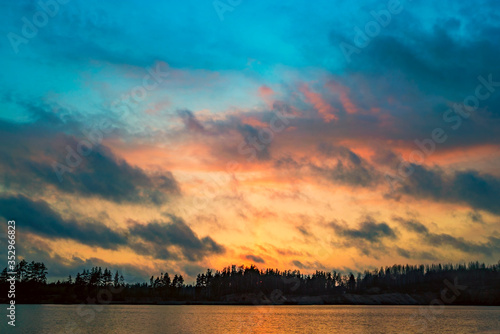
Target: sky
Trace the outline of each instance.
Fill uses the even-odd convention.
[[[314,1],[279,2],[235,0],[207,1],[138,1],[114,2],[66,0],[2,1],[0,63],[0,222],[15,219],[18,257],[46,263],[50,278],[61,278],[96,265],[120,270],[130,282],[166,272],[183,275],[188,282],[208,268],[254,264],[262,268],[357,272],[394,264],[479,261],[497,263],[500,252],[500,10],[497,1]],[[0,240],[1,252],[6,252],[5,233]]]

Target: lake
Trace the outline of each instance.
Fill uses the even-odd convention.
[[[265,306],[177,305],[83,305],[18,305],[17,309],[15,330],[6,324],[5,310],[0,327],[2,333],[37,333],[41,334],[76,333],[241,333],[431,333],[500,333],[500,307],[448,306],[443,308],[427,306]],[[1,305],[4,310],[7,305]]]

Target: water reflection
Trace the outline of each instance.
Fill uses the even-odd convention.
[[[441,311],[425,306],[242,306],[170,305],[158,306],[108,305],[104,306],[94,305],[19,305],[15,330],[7,327],[6,320],[0,325],[3,333],[9,332],[50,334],[57,333],[323,333],[328,332],[339,333],[500,333],[500,307],[471,307],[450,306]]]

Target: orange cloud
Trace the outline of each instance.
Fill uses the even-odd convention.
[[[298,89],[303,93],[306,98],[307,102],[311,103],[320,114],[324,120],[327,123],[333,120],[337,120],[339,118],[335,115],[337,112],[337,110],[325,101],[320,94],[311,91],[307,85],[304,84]]]
[[[349,97],[349,88],[346,87],[334,81],[331,81],[325,85],[333,92],[339,95],[339,98],[341,103],[345,110],[348,114],[353,114],[358,112],[358,109],[351,99]]]

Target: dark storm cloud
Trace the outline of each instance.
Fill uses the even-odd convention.
[[[482,217],[481,213],[477,211],[472,211],[474,212],[469,212],[467,216],[473,221],[471,222],[480,223],[484,223],[483,217]]]
[[[318,261],[311,262],[311,261],[302,262],[298,260],[294,260],[290,263],[294,266],[300,269],[307,270],[324,270],[326,269],[325,266]]]
[[[381,29],[380,35],[370,39],[369,45],[353,56],[353,61],[346,65],[349,71],[361,71],[375,75],[381,75],[390,72],[400,72],[413,79],[422,90],[428,92],[439,91],[447,95],[464,95],[469,89],[468,82],[475,80],[478,75],[490,73],[500,74],[500,66],[497,60],[497,56],[500,50],[500,43],[497,37],[500,31],[497,14],[497,3],[489,1],[478,4],[474,3],[445,1],[439,5],[449,9],[443,14],[429,16],[423,23],[418,4],[405,2],[401,13],[393,16],[389,26]],[[336,47],[341,40],[353,40],[336,32],[331,35],[331,41]],[[451,10],[451,4],[458,5]],[[436,9],[440,6],[428,6]]]
[[[409,220],[397,217],[394,220],[399,222],[403,227],[409,231],[414,232],[421,236],[423,241],[424,241],[429,245],[436,247],[448,246],[466,253],[479,254],[483,254],[488,256],[492,256],[500,252],[500,239],[491,236],[487,238],[488,242],[474,242],[468,241],[461,237],[455,237],[449,234],[443,233],[433,233],[423,224],[415,220]]]
[[[319,152],[328,157],[340,157],[343,159],[337,159],[337,164],[333,167],[328,167],[312,166],[313,169],[324,176],[328,179],[353,186],[359,186],[364,187],[375,186],[379,178],[379,173],[368,163],[358,155],[346,147],[336,147],[323,143],[319,145]]]
[[[140,253],[152,255],[158,258],[171,257],[170,253],[175,252],[170,250],[171,245],[179,248],[184,256],[191,261],[199,260],[208,255],[217,254],[221,254],[225,252],[225,248],[209,237],[199,238],[189,226],[180,218],[173,215],[169,215],[169,221],[154,221],[144,225],[133,221],[129,231],[132,237],[136,237],[146,244],[142,249]]]
[[[148,202],[159,205],[167,201],[167,194],[174,194],[179,192],[178,185],[170,172],[153,175],[148,175],[141,169],[130,165],[126,162],[118,158],[102,146],[83,159],[87,159],[83,163],[72,171],[64,174],[64,178],[63,182],[58,181],[51,183],[61,190],[68,192],[77,192],[86,196],[97,196],[117,202]],[[44,181],[49,182],[54,179],[53,174],[53,167],[48,174],[43,173],[37,174],[44,177]]]
[[[308,230],[306,226],[297,226],[296,228],[303,236],[308,237],[312,236],[312,233]]]
[[[438,260],[437,256],[429,252],[425,251],[413,251],[405,249],[398,247],[396,247],[396,253],[405,258],[411,259],[432,260]]]
[[[245,255],[245,259],[252,261],[256,263],[265,263],[265,261],[262,257],[249,254],[247,255]]]
[[[411,258],[410,252],[409,251],[398,247],[397,249],[397,253],[402,256],[406,258]]]
[[[184,123],[187,130],[195,132],[204,132],[205,130],[203,126],[196,118],[194,114],[190,111],[186,109],[182,110],[179,110],[178,113]]]
[[[83,126],[70,117],[64,122],[61,117],[47,110],[51,106],[38,106],[23,102],[23,106],[32,113],[36,120],[32,123],[18,124],[0,120],[0,141],[9,145],[0,145],[0,170],[4,171],[6,188],[14,191],[30,193],[42,192],[49,184],[63,192],[91,197],[98,197],[117,202],[133,202],[152,203],[158,205],[168,201],[168,196],[179,194],[178,184],[170,172],[157,173],[151,174],[131,165],[115,156],[109,149],[98,141],[90,142],[97,135],[85,137],[82,133]],[[80,150],[82,143],[89,145]],[[100,131],[101,141],[104,134]]]
[[[289,156],[276,159],[274,165],[277,170],[281,169],[294,170],[308,169],[315,175],[320,178],[335,183],[343,184],[354,187],[376,187],[382,179],[380,173],[368,162],[348,148],[340,146],[335,146],[323,143],[319,143],[318,149],[322,163],[320,164],[310,161],[306,158],[296,160]]]
[[[318,151],[322,154],[329,157],[334,157],[339,155],[343,157],[345,157],[355,165],[360,165],[362,161],[360,157],[349,149],[345,147],[341,146],[335,146],[330,144],[324,143],[320,143],[318,146]]]
[[[303,263],[297,260],[294,260],[293,262],[292,260],[292,264],[300,269],[303,269],[305,267],[304,264],[301,264]]]
[[[116,249],[120,247],[130,247],[139,254],[152,255],[160,259],[176,259],[185,258],[191,261],[199,260],[208,255],[224,253],[225,248],[209,237],[199,238],[193,231],[181,218],[170,215],[170,222],[154,222],[144,225],[135,223],[127,230],[114,230],[99,222],[88,218],[72,219],[65,219],[45,202],[41,200],[33,200],[21,195],[11,196],[5,195],[0,198],[0,217],[22,223],[23,230],[44,237],[60,239],[70,239],[87,245],[111,249]],[[172,245],[178,249],[171,249]]]
[[[345,247],[349,247],[356,248],[361,254],[378,259],[379,255],[387,251],[386,242],[397,239],[397,231],[384,222],[378,223],[370,217],[366,217],[359,225],[358,228],[351,228],[346,224],[341,224],[335,221],[331,222],[329,225],[335,232],[339,239],[337,242],[332,242],[332,246],[338,247],[339,244]]]
[[[15,220],[21,225],[23,230],[47,237],[52,238],[71,239],[89,245],[112,249],[116,249],[120,245],[125,245],[127,241],[125,234],[114,231],[103,224],[99,222],[88,219],[84,221],[79,221],[72,219],[63,219],[60,214],[56,212],[45,202],[41,200],[35,201],[21,195],[15,196],[3,195],[0,199],[0,215],[6,219]]]
[[[368,45],[352,55],[352,62],[345,62],[345,69],[354,81],[345,83],[351,87],[352,99],[360,105],[367,104],[381,108],[392,118],[389,127],[380,132],[378,127],[367,131],[365,135],[376,134],[376,138],[397,139],[408,142],[428,137],[434,128],[442,127],[449,131],[449,140],[442,144],[440,149],[473,146],[488,143],[498,143],[500,138],[499,124],[500,112],[500,64],[497,59],[500,52],[498,9],[498,3],[486,1],[480,4],[464,2],[445,2],[422,6],[416,3],[402,2],[404,9],[401,13],[393,16],[389,25],[381,28],[380,34],[370,39]],[[450,128],[450,124],[443,121],[443,113],[454,103],[462,103],[467,96],[474,95],[480,76],[487,79],[490,75],[495,84],[490,96],[481,103],[471,118],[465,120],[459,130],[455,131]],[[353,29],[335,29],[329,37],[333,47],[338,49],[341,42],[354,43]],[[351,24],[363,28],[365,24],[373,19],[366,10],[366,15],[358,15]],[[422,18],[423,12],[436,11],[440,13]],[[376,11],[380,9],[382,4],[372,3],[371,7]]]
[[[271,156],[269,151],[270,145],[267,137],[263,139],[263,135],[259,132],[259,128],[246,124],[238,124],[237,128],[243,138],[244,138],[246,145],[241,145],[238,147],[239,153],[247,155],[248,153],[253,152],[251,157],[255,157],[259,160],[269,160]]]
[[[482,174],[476,171],[457,171],[447,175],[440,167],[428,168],[420,165],[410,164],[413,172],[410,176],[402,179],[401,183],[396,183],[396,188],[397,192],[420,198],[446,202],[467,204],[473,208],[486,210],[496,214],[500,213],[500,179],[492,175],[486,174]]]
[[[419,222],[414,220],[404,220],[401,218],[395,218],[396,222],[397,221],[408,230],[421,234],[428,234],[429,232],[428,228],[426,226]]]
[[[352,229],[335,222],[330,223],[330,226],[335,230],[336,234],[349,240],[359,240],[357,239],[365,240],[371,243],[378,242],[385,238],[392,239],[396,239],[396,234],[394,230],[388,225],[384,222],[378,223],[371,219],[372,218],[367,217],[367,219],[361,223],[357,229],[356,228]]]
[[[429,199],[441,202],[460,204],[465,204],[476,210],[485,210],[496,214],[500,213],[500,179],[496,176],[472,170],[454,171],[448,172],[438,166],[430,167],[408,163],[403,170],[409,173],[408,177],[383,178],[376,167],[345,147],[336,147],[324,144],[319,144],[319,151],[331,161],[336,161],[335,165],[314,163],[306,158],[296,159],[288,156],[275,160],[274,167],[278,170],[299,171],[303,173],[308,170],[322,178],[336,183],[349,185],[353,187],[376,187],[390,182],[393,192],[385,196],[391,199],[402,194],[421,199]],[[385,165],[398,168],[400,162],[390,150],[384,150],[375,153],[375,159]],[[476,214],[469,217],[475,221],[479,221],[480,216]]]

